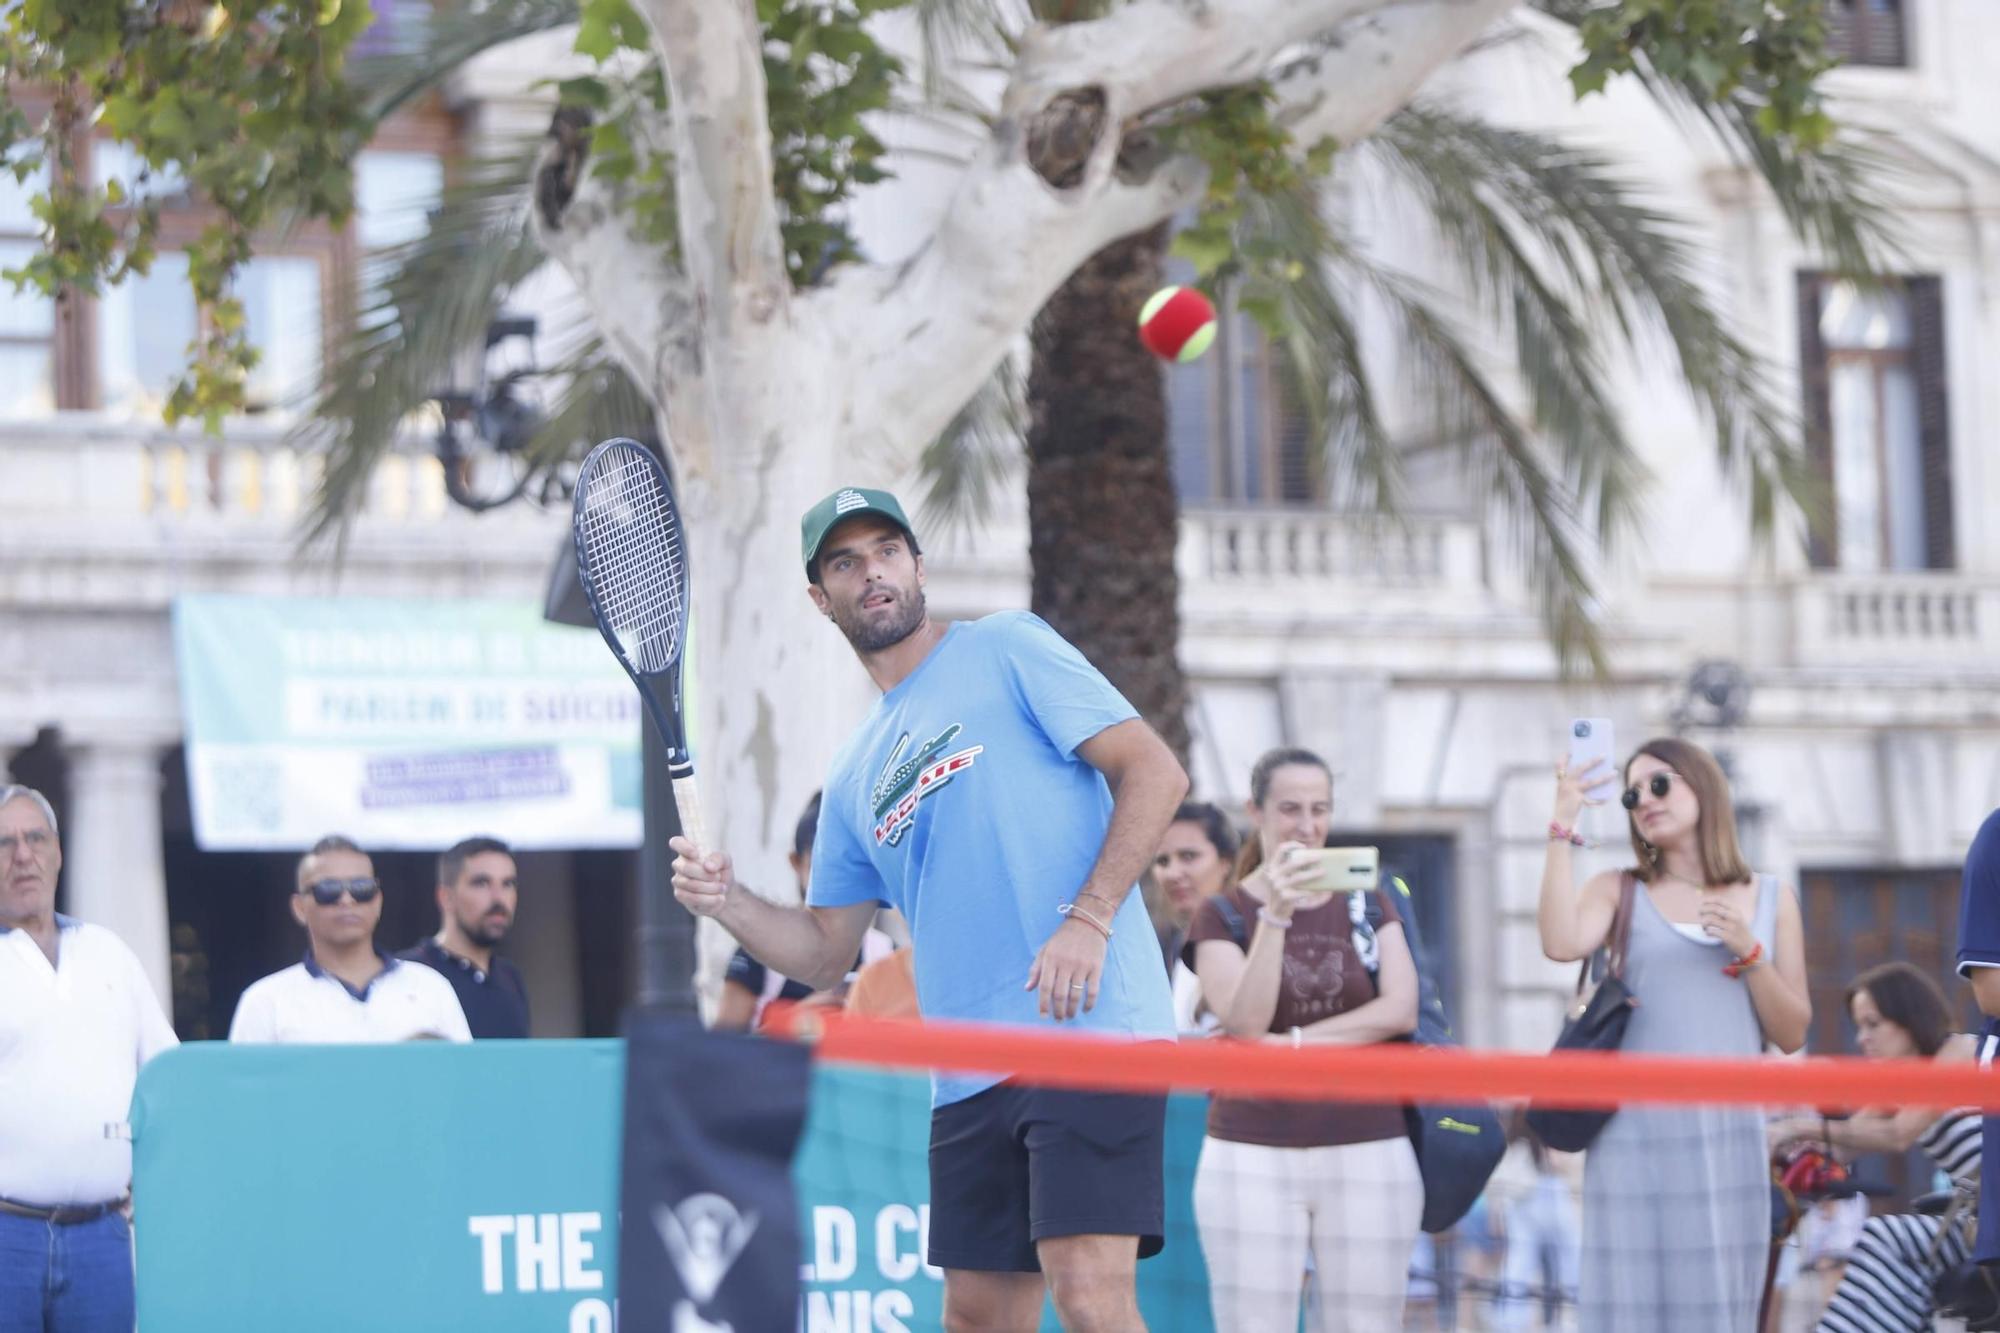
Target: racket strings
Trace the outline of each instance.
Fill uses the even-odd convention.
[[[608,463],[585,480],[580,517],[585,571],[605,616],[637,669],[655,673],[668,669],[676,655],[686,613],[685,564],[677,525],[671,520],[671,501],[661,484],[656,463],[635,451],[626,451],[623,460]]]

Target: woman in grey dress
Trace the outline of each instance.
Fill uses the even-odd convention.
[[[1810,1019],[1800,912],[1794,892],[1770,876],[1751,873],[1740,854],[1727,780],[1710,754],[1686,740],[1660,739],[1646,742],[1626,765],[1622,784],[1595,762],[1572,774],[1560,767],[1537,919],[1544,953],[1558,963],[1585,959],[1606,941],[1625,872],[1638,879],[1625,980],[1639,998],[1622,1046],[1625,1052],[1753,1059],[1769,1045],[1791,1053],[1803,1045]],[[1763,1117],[1754,1107],[1635,1107],[1621,1109],[1588,1150],[1585,1167],[1580,1327],[1592,1333],[1755,1333],[1770,1234],[1770,1182]],[[1628,811],[1636,867],[1594,875],[1577,890],[1570,857],[1577,814],[1615,794]]]

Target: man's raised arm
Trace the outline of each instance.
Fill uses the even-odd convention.
[[[734,881],[731,859],[724,852],[702,852],[683,837],[674,837],[669,844],[677,854],[671,868],[675,897],[694,915],[715,918],[756,959],[781,974],[819,990],[838,984],[851,967],[877,906],[873,902],[818,908],[780,907]]]

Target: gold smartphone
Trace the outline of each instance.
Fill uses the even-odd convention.
[[[1376,847],[1337,847],[1314,849],[1303,849],[1293,853],[1291,861],[1307,860],[1315,864],[1312,875],[1292,888],[1294,892],[1308,894],[1356,893],[1374,891],[1379,885],[1379,855]]]

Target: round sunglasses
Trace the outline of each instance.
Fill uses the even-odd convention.
[[[372,878],[355,878],[351,879],[324,879],[313,882],[300,891],[310,893],[316,904],[323,906],[331,906],[337,903],[344,894],[351,897],[356,904],[365,904],[375,899],[381,890],[379,880]]]
[[[1669,771],[1660,771],[1652,775],[1645,787],[1655,799],[1665,799],[1671,790],[1672,780],[1680,776]],[[1641,788],[1636,785],[1625,789],[1620,798],[1622,806],[1629,811],[1636,808],[1641,798]]]

